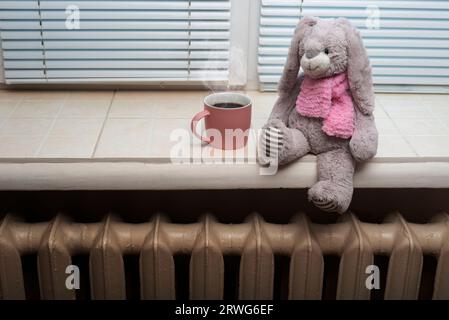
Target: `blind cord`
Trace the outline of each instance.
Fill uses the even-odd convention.
[[[47,67],[46,62],[46,52],[44,39],[42,19],[41,6],[41,2],[42,1],[38,0],[37,5],[38,3],[38,10],[39,20],[41,43],[42,47],[43,63],[43,71],[45,79],[48,81]]]

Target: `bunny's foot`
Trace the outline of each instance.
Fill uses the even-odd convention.
[[[273,162],[277,161],[279,165],[284,165],[307,154],[310,150],[309,144],[302,132],[297,129],[288,128],[281,120],[274,120],[262,129],[262,133],[259,140],[259,152],[258,156],[260,164],[264,165],[269,164],[273,164]]]
[[[344,213],[348,208],[350,204],[353,192],[344,187],[339,186],[331,181],[327,180],[325,181],[320,181],[310,188],[308,192],[309,201],[313,202],[316,207],[323,211],[328,212]]]
[[[342,149],[338,149],[323,153],[318,155],[318,173],[319,181],[309,189],[308,195],[309,201],[313,202],[319,209],[328,212],[344,213],[348,208],[352,199],[353,187],[354,162],[348,150]]]

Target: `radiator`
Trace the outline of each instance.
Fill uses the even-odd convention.
[[[449,215],[441,214],[427,224],[408,223],[399,213],[394,213],[381,224],[363,223],[353,214],[344,215],[336,224],[312,224],[305,214],[298,214],[289,224],[277,224],[267,223],[256,213],[240,224],[223,224],[214,220],[213,216],[207,214],[200,222],[189,224],[179,224],[171,223],[159,215],[152,218],[150,222],[134,224],[121,222],[113,215],[109,215],[102,222],[80,223],[71,221],[63,215],[58,215],[50,222],[26,223],[10,214],[5,216],[0,225],[0,299],[25,299],[26,284],[24,280],[23,255],[37,254],[38,279],[41,299],[76,299],[76,291],[66,289],[66,267],[71,264],[74,256],[89,255],[90,295],[92,299],[126,299],[126,278],[123,256],[134,255],[139,259],[140,299],[176,299],[175,259],[176,255],[188,255],[190,263],[184,266],[188,278],[190,299],[223,299],[226,271],[224,256],[239,256],[238,283],[238,299],[272,299],[276,278],[275,257],[283,256],[288,258],[288,299],[322,299],[325,282],[326,257],[331,256],[339,257],[335,272],[337,276],[335,299],[371,299],[371,293],[364,284],[367,277],[366,269],[380,255],[388,258],[386,276],[382,299],[417,299],[422,282],[423,262],[427,256],[435,257],[437,264],[431,286],[433,299],[449,299]]]

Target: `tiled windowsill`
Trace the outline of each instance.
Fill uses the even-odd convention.
[[[276,98],[275,94],[267,93],[247,92],[254,104],[252,125],[255,130],[246,150],[222,153],[207,146],[203,146],[195,139],[188,135],[191,116],[202,109],[202,100],[208,92],[144,92],[138,91],[54,92],[0,91],[0,189],[122,189],[233,188],[306,187],[316,179],[315,158],[310,155],[283,169],[275,176],[260,176],[255,159],[255,144],[257,130],[264,124]],[[379,149],[376,158],[359,168],[355,182],[359,187],[390,187],[394,186],[449,187],[449,95],[379,94],[376,98],[376,121],[380,134]],[[188,138],[183,142],[170,140],[170,134],[176,129],[183,129]],[[184,154],[179,158],[169,155],[174,146],[184,147]],[[171,159],[182,160],[184,165],[173,165]]]

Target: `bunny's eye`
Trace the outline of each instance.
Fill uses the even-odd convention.
[[[327,48],[325,48],[324,52],[326,55],[329,54],[329,49]]]

